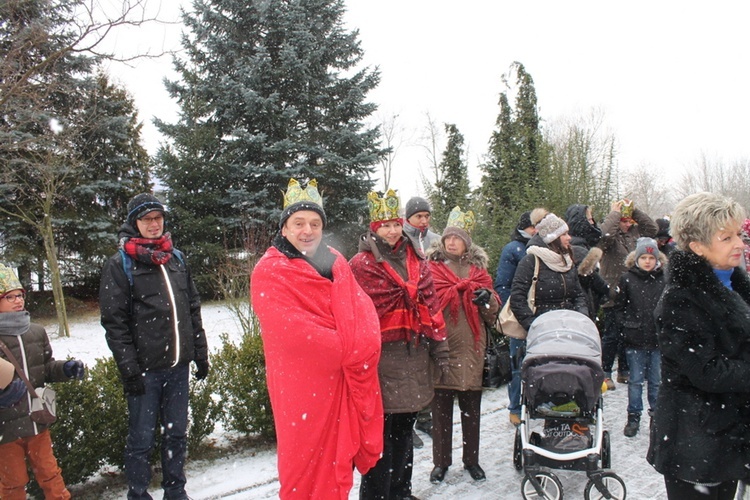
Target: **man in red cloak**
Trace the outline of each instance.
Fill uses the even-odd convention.
[[[364,474],[378,461],[383,449],[383,408],[377,369],[381,350],[379,318],[371,300],[362,290],[354,278],[347,262],[339,252],[321,243],[326,218],[314,179],[303,191],[293,178],[287,191],[278,235],[252,272],[251,281],[252,307],[259,320],[266,361],[267,379],[277,436],[280,498],[346,499],[353,484],[353,468]]]

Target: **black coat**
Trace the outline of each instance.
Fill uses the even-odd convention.
[[[587,205],[579,204],[575,204],[570,206],[566,209],[565,216],[565,220],[569,228],[569,233],[571,237],[571,245],[582,246],[588,249],[596,245],[602,237],[602,232],[595,221],[593,224],[589,222],[586,216]]]
[[[532,312],[528,305],[527,298],[528,291],[532,284],[535,266],[535,255],[528,254],[521,260],[514,275],[510,298],[510,307],[521,325],[528,330],[534,319],[545,312],[561,309],[570,309],[588,315],[587,299],[580,285],[575,265],[565,272],[558,272],[551,269],[541,260],[538,279],[536,286],[536,313]],[[539,236],[535,235],[529,242],[529,249],[533,246],[547,247]]]
[[[736,267],[731,280],[734,291],[723,286],[706,260],[690,252],[676,251],[671,254],[666,288],[656,310],[659,343],[662,354],[662,379],[657,402],[647,459],[662,474],[693,482],[723,482],[747,477],[750,470],[750,313],[750,280],[744,270]]]
[[[665,286],[665,275],[663,266],[647,272],[635,266],[634,251],[628,258],[628,262],[632,263],[630,268],[620,278],[614,309],[622,338],[625,346],[640,349],[658,349],[657,332],[654,311]]]
[[[132,259],[133,290],[123,268],[121,256],[119,252],[107,261],[103,267],[100,288],[100,298],[101,322],[106,332],[106,338],[123,379],[151,370],[165,369],[175,366],[183,366],[194,360],[208,360],[207,344],[200,313],[200,298],[187,265],[174,256],[163,266],[168,274],[172,296],[159,266],[148,264]],[[178,321],[175,329],[175,316]]]

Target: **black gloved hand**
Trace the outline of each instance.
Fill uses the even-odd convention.
[[[206,360],[195,360],[196,370],[194,374],[195,379],[199,381],[205,379],[208,374],[209,368],[209,362]]]
[[[142,373],[125,378],[123,381],[124,393],[127,396],[140,396],[145,394],[145,386]]]
[[[489,301],[490,303],[491,294],[488,289],[482,288],[474,291],[475,298],[471,301],[479,307],[488,307]]]
[[[73,378],[79,380],[83,380],[85,376],[85,367],[82,361],[78,360],[70,360],[66,361],[63,367],[64,374],[69,378]]]

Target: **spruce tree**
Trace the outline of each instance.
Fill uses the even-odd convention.
[[[455,124],[444,124],[447,137],[447,144],[438,167],[439,179],[433,186],[428,186],[429,198],[433,210],[432,215],[431,225],[440,228],[444,227],[450,212],[455,206],[460,206],[465,212],[468,208],[470,190],[468,176],[468,168],[465,157],[464,138]]]
[[[323,197],[330,230],[349,252],[353,250],[361,219],[366,216],[366,195],[373,185],[369,178],[384,151],[378,147],[378,128],[366,128],[362,123],[376,108],[364,99],[379,81],[378,71],[358,68],[362,55],[356,32],[348,32],[342,27],[343,4],[342,0],[279,0],[238,2],[231,0],[200,0],[193,2],[194,11],[183,16],[188,31],[183,38],[184,54],[173,61],[181,79],[167,82],[167,90],[180,104],[180,117],[176,124],[157,120],[157,126],[169,140],[157,154],[157,173],[169,189],[168,199],[178,237],[190,238],[189,250],[201,257],[202,273],[209,273],[227,251],[248,246],[251,252],[262,253],[277,229],[283,194],[290,177],[305,182],[316,177]]]

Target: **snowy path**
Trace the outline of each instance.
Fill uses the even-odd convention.
[[[461,453],[460,419],[456,408],[453,455],[454,465],[450,468],[443,483],[435,486],[428,481],[432,467],[431,439],[420,433],[425,443],[424,449],[416,449],[413,479],[413,494],[421,499],[441,499],[468,500],[492,498],[514,500],[522,498],[520,490],[522,475],[514,469],[512,462],[514,429],[508,420],[506,387],[485,392],[482,403],[482,419],[480,463],[487,473],[487,481],[475,483],[462,468]],[[213,461],[191,461],[186,468],[188,493],[194,500],[227,499],[231,500],[277,498],[279,485],[276,470],[276,457],[273,450],[246,449]],[[625,438],[622,433],[626,418],[627,385],[618,385],[617,390],[604,394],[604,411],[605,427],[611,434],[612,468],[625,481],[629,499],[666,499],[662,477],[644,459],[648,445],[648,417],[644,418],[641,431],[635,438]],[[88,364],[93,364],[96,359],[110,355],[97,317],[74,323],[71,328],[72,338],[57,338],[53,326],[47,325],[56,359],[63,359],[69,355],[82,359]],[[210,346],[218,346],[220,333],[229,333],[231,338],[238,338],[239,331],[236,321],[227,309],[219,304],[208,304],[203,309],[204,324],[208,333]],[[581,499],[587,479],[585,472],[553,470],[562,482],[566,499]],[[126,497],[126,489],[121,486],[110,485],[106,493],[97,492],[97,499],[117,499]],[[355,484],[349,498],[356,500],[359,478],[355,473]],[[158,488],[151,492],[158,498],[162,495]]]

